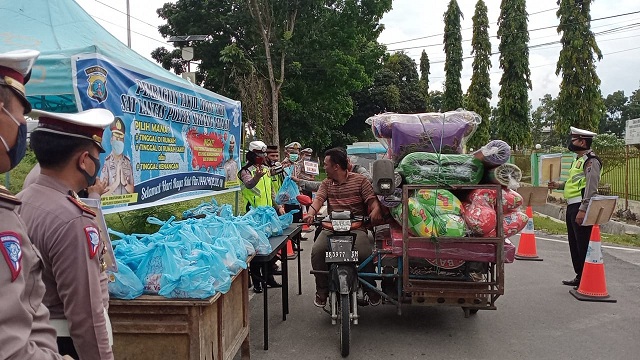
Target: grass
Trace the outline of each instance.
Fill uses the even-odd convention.
[[[549,234],[556,235],[567,235],[566,224],[564,223],[546,216],[534,215],[534,228]],[[640,235],[616,234],[608,234],[602,233],[601,236],[602,241],[608,243],[626,246],[631,246],[640,247]]]

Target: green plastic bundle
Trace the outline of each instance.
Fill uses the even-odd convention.
[[[418,184],[435,185],[442,184],[446,185],[461,184],[478,184],[482,178],[484,171],[483,163],[472,155],[464,154],[442,154],[422,152],[415,152],[404,157],[396,169],[403,177],[406,183],[411,184]]]

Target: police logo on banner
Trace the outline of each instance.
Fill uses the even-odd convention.
[[[22,257],[21,244],[21,239],[19,235],[15,233],[11,232],[0,233],[0,250],[3,255],[5,260],[11,271],[12,277],[12,283],[17,278],[21,270],[21,261]]]
[[[104,102],[108,96],[107,87],[106,87],[108,71],[100,66],[92,66],[83,70],[87,76],[87,80],[89,84],[87,91],[88,96],[93,99],[100,103]]]
[[[89,247],[89,255],[90,259],[94,258],[98,251],[99,244],[100,240],[99,233],[97,228],[93,226],[86,226],[84,229]]]

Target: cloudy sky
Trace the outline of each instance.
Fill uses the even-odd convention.
[[[605,96],[617,90],[624,90],[627,96],[640,86],[640,0],[596,0],[592,6],[592,28],[604,57],[597,65],[602,84],[601,89]],[[392,51],[404,51],[418,63],[423,48],[428,53],[431,63],[430,89],[441,89],[444,78],[444,56],[442,44],[442,34],[444,30],[443,16],[449,0],[394,0],[392,10],[384,16],[382,22],[386,27],[379,40]],[[560,80],[555,74],[555,66],[560,52],[559,38],[555,28],[558,24],[556,0],[527,0],[527,10],[529,14],[531,76],[533,88],[529,95],[535,107],[538,103],[538,99],[547,93],[557,96]],[[131,45],[134,50],[147,57],[158,46],[172,47],[157,33],[157,26],[163,23],[157,16],[156,9],[168,1],[162,0],[130,0],[131,28]],[[103,26],[122,42],[127,44],[126,17],[126,0],[75,0]],[[462,26],[463,49],[465,56],[470,57],[472,32],[472,21],[476,0],[457,0],[464,15]],[[485,0],[488,10],[493,51],[497,52],[499,42],[495,37],[500,4],[500,0]],[[491,103],[496,105],[501,73],[498,62],[500,57],[496,54],[492,58],[491,83],[494,95]],[[462,86],[466,90],[470,83],[472,58],[463,61]]]

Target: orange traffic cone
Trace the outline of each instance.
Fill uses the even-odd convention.
[[[517,251],[515,255],[515,259],[522,260],[540,261],[544,260],[537,255],[535,234],[534,231],[533,214],[531,206],[527,206],[526,210],[526,214],[529,218],[526,227],[522,231],[520,235],[520,239]]]
[[[608,302],[617,302],[617,300],[611,299],[607,291],[604,265],[601,247],[601,238],[599,225],[595,224],[592,229],[589,244],[585,261],[579,286],[577,290],[570,290],[570,293],[577,299],[583,301]]]
[[[287,258],[288,260],[295,259],[298,255],[298,253],[293,250],[292,240],[288,240],[287,247]]]

